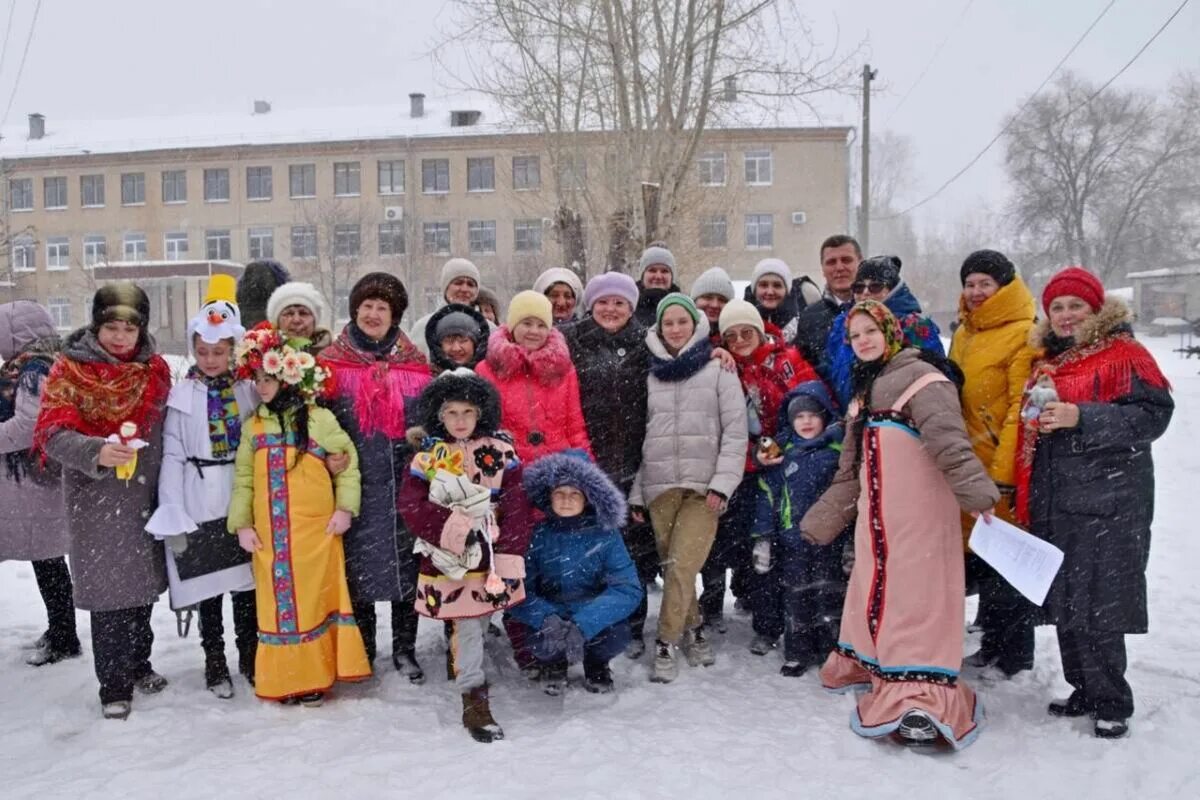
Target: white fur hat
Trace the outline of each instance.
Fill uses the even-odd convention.
[[[294,305],[304,306],[312,312],[319,325],[327,315],[326,304],[319,291],[310,283],[292,281],[281,285],[272,292],[267,304],[267,320],[273,325],[278,325],[279,316],[286,307]]]

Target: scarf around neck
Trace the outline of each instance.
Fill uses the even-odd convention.
[[[232,374],[228,372],[212,377],[206,375],[193,365],[188,372],[185,378],[197,381],[205,386],[207,397],[207,419],[212,458],[220,460],[226,459],[236,452],[241,438],[241,422],[239,409],[234,388],[236,382]]]

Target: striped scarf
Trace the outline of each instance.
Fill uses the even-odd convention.
[[[241,437],[241,419],[234,389],[235,381],[231,373],[227,373],[213,377],[207,376],[193,365],[185,376],[189,379],[199,381],[207,388],[207,416],[212,459],[222,459],[230,457],[238,448]]]

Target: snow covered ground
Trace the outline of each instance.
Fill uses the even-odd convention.
[[[1195,667],[1200,629],[1200,589],[1195,577],[1200,554],[1189,497],[1200,481],[1200,426],[1189,413],[1200,408],[1200,362],[1180,360],[1170,337],[1147,340],[1173,381],[1178,407],[1172,426],[1155,448],[1159,498],[1149,572],[1152,634],[1128,639],[1137,711],[1128,740],[1096,741],[1087,722],[1052,719],[1044,711],[1047,700],[1065,693],[1052,628],[1039,629],[1037,669],[1001,686],[976,685],[987,707],[987,724],[976,744],[959,754],[924,756],[854,736],[847,727],[853,700],[824,694],[812,673],[795,680],[778,676],[779,657],[748,654],[749,620],[734,616],[712,669],[688,669],[670,686],[648,684],[646,661],[615,660],[617,693],[599,698],[578,689],[554,700],[520,678],[501,640],[492,640],[493,709],[509,738],[490,746],[473,743],[460,725],[458,695],[445,680],[440,626],[423,622],[418,650],[431,678],[424,687],[409,686],[385,661],[377,682],[343,689],[321,709],[284,708],[257,700],[239,678],[234,700],[218,701],[203,688],[201,649],[195,635],[180,640],[165,601],[156,607],[154,664],[172,683],[160,696],[138,699],[126,723],[100,720],[90,656],[41,669],[24,667],[20,644],[37,637],[44,623],[31,568],[25,563],[0,563],[0,796],[7,798],[171,798],[250,797],[340,798],[485,796],[494,798],[607,797],[830,797],[841,789],[869,796],[971,798],[1200,798],[1196,742],[1200,740],[1200,676]],[[388,630],[380,631],[381,652],[388,653]],[[87,614],[80,614],[81,636],[87,642]],[[232,621],[226,621],[227,639],[232,660]]]

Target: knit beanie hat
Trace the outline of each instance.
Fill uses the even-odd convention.
[[[765,325],[760,313],[752,303],[741,299],[735,299],[727,303],[720,313],[718,324],[719,332],[723,335],[731,328],[738,325],[748,325],[754,327],[760,335],[765,336]]]
[[[896,256],[887,255],[872,257],[864,260],[860,263],[856,274],[855,281],[879,281],[891,289],[898,285],[900,281],[901,259]]]
[[[694,282],[691,289],[690,295],[694,300],[706,295],[712,294],[722,296],[728,301],[733,300],[735,296],[734,286],[727,272],[722,267],[712,267],[701,274]]]
[[[267,319],[266,310],[269,299],[273,291],[281,285],[290,281],[291,277],[286,268],[278,261],[271,259],[262,259],[249,262],[238,281],[236,292],[236,302],[241,313],[242,324],[248,329]]]
[[[150,302],[145,292],[139,287],[129,281],[120,281],[103,286],[97,290],[93,298],[91,328],[94,333],[104,324],[111,321],[118,320],[132,324],[144,330],[148,328],[150,312]]]
[[[689,296],[679,292],[671,292],[664,297],[658,304],[656,310],[656,325],[661,331],[661,326],[662,318],[666,310],[672,306],[678,305],[688,312],[692,318],[694,323],[699,324],[702,315]]]
[[[850,321],[855,315],[864,314],[874,320],[884,336],[887,348],[881,360],[885,362],[902,349],[905,342],[903,332],[898,321],[889,308],[883,303],[873,300],[865,300],[853,305],[846,317],[845,339],[846,343],[850,344]]]
[[[602,297],[616,296],[626,300],[632,308],[637,308],[639,293],[637,285],[633,278],[623,273],[617,272],[605,272],[590,279],[583,293],[583,302],[585,309],[590,311],[594,303]]]
[[[513,328],[523,320],[529,318],[541,319],[548,327],[553,325],[552,306],[550,302],[543,294],[530,290],[525,290],[515,295],[509,305],[506,320],[509,330]]]
[[[358,307],[367,299],[377,299],[388,303],[391,308],[393,325],[398,325],[408,306],[408,296],[404,285],[396,276],[383,272],[371,272],[359,279],[352,288],[349,298],[350,319],[356,319]]]
[[[756,287],[760,279],[767,275],[774,275],[780,277],[786,287],[790,288],[792,280],[790,269],[783,260],[776,258],[767,258],[758,262],[753,271],[750,287]]]
[[[963,285],[968,276],[975,273],[989,275],[1001,286],[1005,286],[1012,282],[1016,276],[1016,271],[1012,262],[1004,255],[998,251],[987,249],[973,251],[964,261],[960,270],[960,280]]]
[[[792,399],[789,403],[786,411],[789,422],[793,421],[797,415],[803,412],[813,413],[821,415],[828,424],[830,414],[828,408],[817,398],[809,394],[799,394]]]
[[[435,334],[435,339],[439,342],[450,336],[461,336],[472,339],[479,333],[479,324],[474,318],[464,311],[452,311],[441,318],[436,325]]]
[[[1084,300],[1095,311],[1099,311],[1105,301],[1105,290],[1099,278],[1085,268],[1071,265],[1056,273],[1045,286],[1042,297],[1043,308],[1048,314],[1050,305],[1056,298],[1066,295],[1076,296]]]
[[[313,284],[304,282],[288,282],[278,287],[271,295],[267,304],[267,319],[273,326],[277,324],[281,313],[286,307],[294,305],[304,306],[311,311],[319,324],[326,316],[326,304],[320,293]]]
[[[556,267],[545,270],[539,275],[533,285],[533,291],[543,294],[547,293],[552,285],[559,283],[566,284],[571,290],[576,301],[579,302],[583,296],[583,284],[578,275],[572,270],[566,268]]]
[[[639,261],[639,277],[643,275],[649,266],[658,265],[665,266],[671,271],[672,277],[674,277],[676,266],[675,258],[668,248],[661,246],[652,246],[645,249],[642,254]]]
[[[485,287],[479,286],[478,295],[476,301],[476,305],[481,309],[486,306],[492,309],[496,319],[500,319],[500,314],[502,307],[496,294],[491,290]]]
[[[467,259],[459,257],[454,257],[445,262],[441,272],[441,286],[444,294],[446,288],[448,288],[451,282],[460,277],[468,277],[475,281],[476,285],[480,285],[481,279],[479,270],[475,264]]]

